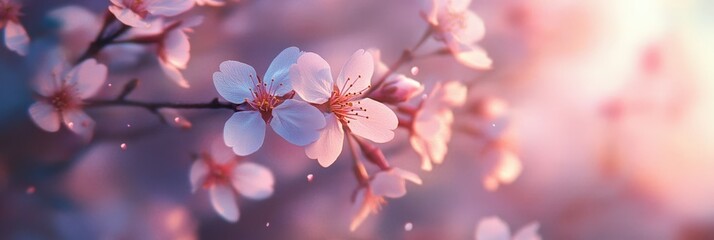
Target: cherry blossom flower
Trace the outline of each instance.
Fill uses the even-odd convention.
[[[240,216],[235,197],[237,191],[243,196],[255,200],[261,200],[269,197],[273,194],[274,178],[272,172],[264,166],[255,163],[247,162],[239,162],[236,156],[221,144],[213,144],[211,148],[211,154],[204,153],[192,163],[189,175],[193,193],[200,188],[208,189],[213,209],[222,217],[229,222],[237,222]]]
[[[538,232],[539,224],[535,222],[527,225],[523,227],[514,234],[516,235],[511,235],[510,229],[506,223],[498,217],[493,216],[491,217],[487,217],[480,220],[476,228],[475,235],[475,240],[540,240],[541,238]]]
[[[202,17],[194,17],[173,24],[168,27],[162,35],[162,40],[158,42],[158,51],[157,55],[161,68],[166,75],[180,86],[187,89],[189,86],[188,82],[180,71],[181,69],[185,69],[190,57],[190,44],[186,32],[192,32],[192,28],[202,23],[203,19]]]
[[[236,112],[225,124],[224,133],[224,138],[226,145],[231,146],[236,154],[243,156],[253,153],[263,145],[267,123],[279,135],[294,145],[304,146],[317,140],[320,134],[318,130],[325,127],[325,119],[318,109],[305,102],[299,101],[291,98],[294,94],[288,74],[290,66],[295,63],[302,53],[297,47],[291,47],[284,50],[276,57],[268,68],[263,78],[258,77],[252,66],[236,61],[225,61],[220,64],[220,71],[213,74],[213,80],[217,90],[222,97],[231,102],[242,105],[240,111]]]
[[[11,50],[22,56],[27,54],[30,39],[25,29],[19,21],[20,11],[20,5],[9,1],[10,0],[0,0],[0,29],[4,29],[4,39],[6,47]]]
[[[486,189],[490,191],[494,191],[498,189],[500,185],[509,184],[516,180],[522,171],[522,164],[517,155],[513,152],[507,149],[495,149],[489,151],[485,158],[495,164],[490,168],[483,179],[483,184]]]
[[[374,70],[374,60],[370,53],[360,49],[354,53],[344,66],[337,78],[333,80],[330,67],[324,59],[315,53],[304,53],[290,70],[291,80],[296,93],[307,102],[318,105],[325,113],[324,118],[327,125],[321,130],[319,139],[306,147],[305,152],[309,158],[317,159],[321,166],[326,167],[330,166],[341,153],[345,134],[343,127],[347,127],[352,133],[378,143],[383,143],[392,140],[394,136],[393,130],[398,126],[398,120],[394,112],[385,105],[370,98],[362,97],[364,91],[370,88],[371,80]]]
[[[29,108],[29,113],[33,121],[41,128],[46,131],[55,132],[59,130],[60,122],[63,122],[69,130],[87,139],[91,138],[95,123],[82,109],[82,100],[86,99],[96,94],[104,83],[107,75],[107,68],[93,59],[88,59],[68,71],[59,66],[55,68],[50,76],[44,76],[37,80],[37,89],[40,99]]]
[[[215,7],[224,6],[225,4],[225,2],[221,0],[194,0],[196,5],[203,6],[211,6]]]
[[[438,82],[431,93],[421,104],[418,110],[414,113],[411,128],[410,142],[413,148],[421,157],[423,170],[429,171],[433,168],[432,163],[437,164],[442,163],[446,154],[448,149],[447,145],[451,137],[451,126],[454,120],[452,108],[463,105],[466,99],[466,87],[460,83],[455,81],[451,81],[443,84]]]
[[[488,56],[485,50],[475,44],[482,39],[485,33],[485,27],[482,19],[468,8],[472,0],[428,0],[428,9],[422,15],[431,26],[436,39],[445,43],[449,50],[459,62],[469,67],[477,69],[486,69],[491,67],[492,61]]]
[[[405,184],[406,180],[410,181],[421,186],[422,182],[419,176],[411,172],[398,168],[391,168],[387,170],[378,172],[369,183],[357,190],[353,207],[354,216],[350,225],[350,230],[353,231],[368,217],[370,213],[375,213],[379,211],[381,207],[385,202],[384,197],[393,198],[400,198],[406,194],[406,189]]]
[[[150,20],[160,16],[167,17],[175,16],[189,10],[194,4],[194,0],[111,0],[111,4],[108,8],[111,13],[121,22],[132,27],[141,27],[146,28],[151,27]]]

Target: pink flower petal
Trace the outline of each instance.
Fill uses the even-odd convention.
[[[179,69],[185,69],[188,62],[190,58],[190,44],[187,35],[180,29],[175,29],[167,33],[162,46],[163,48],[161,52],[163,58],[169,63]]]
[[[361,224],[369,215],[373,211],[373,207],[370,199],[366,199],[372,194],[368,190],[364,188],[360,188],[357,193],[352,209],[354,215],[350,224],[350,231],[356,230]]]
[[[268,84],[268,89],[274,89],[274,95],[279,96],[285,95],[292,90],[291,83],[289,79],[289,73],[291,65],[295,64],[302,53],[297,47],[290,47],[285,49],[276,56],[268,68],[264,77],[264,82]]]
[[[209,167],[206,163],[204,159],[200,158],[194,160],[193,164],[191,166],[189,174],[189,177],[192,189],[192,193],[199,189],[202,185],[206,177],[209,173]]]
[[[22,56],[26,56],[30,39],[25,29],[21,24],[14,21],[7,21],[5,28],[5,44],[7,48],[13,51]]]
[[[460,42],[467,44],[474,44],[479,41],[484,37],[485,33],[485,25],[482,19],[472,11],[467,11],[463,13],[464,21],[463,19],[465,28],[460,31],[455,32],[456,36]]]
[[[60,116],[53,106],[44,102],[36,102],[29,107],[29,113],[31,117],[35,124],[44,130],[50,132],[55,132],[59,130],[60,124]]]
[[[290,78],[292,82],[292,86],[297,94],[306,101],[317,104],[321,104],[327,101],[331,95],[333,90],[333,81],[329,64],[320,56],[311,52],[302,54],[298,59],[297,63],[290,68]]]
[[[217,7],[225,5],[225,2],[224,2],[220,0],[195,0],[196,5],[202,6],[207,5],[205,6],[210,6]]]
[[[226,146],[226,145],[222,139],[217,139],[211,143],[210,150],[210,154],[214,162],[218,164],[226,164],[231,161],[237,159],[237,157],[230,147]]]
[[[273,194],[274,178],[272,172],[264,166],[249,162],[245,162],[236,166],[233,172],[233,177],[232,181],[233,185],[240,194],[248,198],[256,200],[261,200],[269,197]]]
[[[320,136],[317,141],[309,145],[305,148],[305,152],[308,157],[312,159],[317,159],[319,163],[322,167],[328,167],[333,163],[334,163],[339,156],[343,148],[344,132],[342,125],[332,113],[325,115],[326,126],[320,132]]]
[[[370,53],[362,49],[355,52],[343,67],[335,82],[335,86],[343,93],[359,93],[366,89],[371,85],[371,81],[374,71],[374,59]]]
[[[266,125],[260,113],[256,111],[235,112],[227,121],[224,128],[224,140],[226,145],[233,148],[234,153],[240,156],[247,156],[257,151],[262,145],[265,137]]]
[[[253,99],[252,93],[250,89],[257,83],[257,76],[254,68],[246,64],[236,61],[225,61],[220,64],[220,71],[213,74],[213,81],[216,88],[220,95],[227,100],[236,103],[242,103],[247,99]]]
[[[234,222],[238,221],[239,217],[239,213],[233,190],[229,186],[220,184],[214,186],[209,190],[210,194],[211,203],[215,211],[222,217],[226,220],[230,222]]]
[[[184,77],[180,70],[176,67],[160,58],[159,59],[159,65],[164,73],[169,79],[170,80],[174,82],[179,86],[183,88],[190,88],[190,86],[188,82]]]
[[[520,174],[522,170],[522,164],[517,155],[511,151],[500,151],[500,158],[496,170],[495,174],[501,183],[507,184],[511,183],[517,179]]]
[[[476,240],[510,240],[511,237],[509,227],[500,218],[496,217],[487,217],[480,220],[477,226],[476,233]]]
[[[141,28],[146,28],[150,27],[150,23],[139,15],[128,8],[118,7],[111,4],[108,8],[111,13],[121,22],[132,27]]]
[[[421,139],[421,138],[416,136],[412,136],[411,138],[410,136],[410,142],[412,147],[415,151],[420,156],[421,160],[421,169],[425,171],[431,171],[433,168],[431,157],[430,153],[427,150],[427,146],[425,140]]]
[[[535,222],[527,225],[523,227],[518,231],[517,231],[513,237],[513,240],[541,240],[541,238],[539,234],[538,235],[539,224]]]
[[[395,113],[387,106],[381,103],[368,98],[367,98],[352,102],[355,107],[361,107],[365,109],[364,113],[365,117],[355,118],[348,123],[349,128],[357,135],[378,143],[384,143],[393,139],[394,135],[393,130],[398,126],[398,120]]]
[[[85,99],[95,95],[104,85],[107,75],[107,67],[104,65],[99,63],[94,59],[87,59],[75,67],[67,74],[68,78],[66,83],[75,87],[80,98]]]
[[[492,61],[485,51],[481,48],[477,46],[473,46],[464,44],[459,44],[449,48],[452,53],[458,62],[466,66],[475,69],[490,69],[492,65]]]
[[[458,12],[467,11],[470,5],[471,1],[472,0],[442,0],[442,1],[443,6],[452,12]]]
[[[146,10],[150,13],[154,15],[166,16],[168,17],[177,15],[182,13],[192,8],[194,4],[193,0],[155,0],[151,1],[146,1],[147,7],[146,5]]]
[[[391,169],[391,171],[395,174],[406,180],[408,180],[416,184],[421,185],[422,183],[422,181],[420,177],[416,174],[412,172],[404,170],[405,169],[397,168],[396,167]]]
[[[62,111],[62,118],[66,126],[73,132],[87,140],[91,139],[95,125],[95,122],[83,111],[79,109],[68,109]]]
[[[374,63],[375,64],[373,77],[378,78],[382,78],[388,72],[389,68],[381,59],[381,52],[379,49],[375,48],[371,48],[367,50],[373,57]]]
[[[375,195],[388,197],[393,198],[400,198],[406,194],[406,190],[404,178],[392,171],[381,171],[376,174],[371,182],[372,190]]]
[[[284,102],[273,109],[272,114],[273,117],[270,124],[274,131],[289,142],[295,145],[304,146],[317,140],[320,134],[319,130],[325,127],[325,120],[324,116],[319,110],[308,103],[291,99],[289,99]]]

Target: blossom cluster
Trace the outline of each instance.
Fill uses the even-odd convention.
[[[182,73],[191,58],[188,34],[204,20],[199,16],[186,17],[180,16],[195,6],[224,6],[226,2],[214,0],[110,0],[106,14],[101,17],[81,7],[68,7],[54,11],[51,15],[63,24],[60,30],[60,43],[47,67],[36,79],[37,102],[28,108],[31,119],[43,130],[56,133],[62,124],[87,141],[91,140],[96,122],[82,110],[88,106],[122,106],[143,107],[161,116],[163,121],[182,128],[189,128],[193,125],[172,108],[226,108],[234,111],[223,127],[222,141],[197,155],[188,173],[192,190],[206,189],[216,212],[227,221],[236,222],[240,216],[236,201],[237,193],[249,199],[261,200],[272,196],[275,179],[271,171],[262,165],[247,161],[250,156],[265,147],[267,132],[272,131],[289,143],[303,148],[305,157],[316,160],[321,167],[329,167],[343,155],[344,145],[348,145],[354,166],[354,175],[358,183],[353,195],[354,215],[349,229],[354,230],[372,213],[378,211],[388,198],[400,198],[406,194],[406,181],[420,186],[423,182],[418,174],[392,165],[379,146],[393,140],[400,127],[407,132],[411,147],[419,156],[421,169],[429,172],[444,161],[455,126],[454,111],[467,104],[468,86],[457,80],[439,81],[429,90],[416,78],[418,69],[412,69],[411,75],[398,73],[399,65],[386,66],[378,49],[357,49],[342,66],[336,76],[332,76],[333,68],[319,53],[302,51],[296,47],[289,47],[278,53],[263,74],[259,75],[251,65],[235,60],[222,61],[212,76],[215,91],[228,103],[215,100],[207,104],[179,105],[146,103],[126,99],[136,86],[136,81],[128,83],[119,96],[110,100],[94,98],[112,70],[112,65],[135,61],[136,55],[151,49],[159,68],[170,81],[183,88],[192,86]],[[485,35],[483,22],[469,7],[470,1],[432,0],[422,14],[428,26],[427,35],[443,45],[443,49],[466,67],[482,70],[490,68],[492,63],[485,50],[475,44]],[[22,56],[28,52],[29,39],[19,20],[19,6],[6,0],[0,0],[0,27],[5,27],[5,45]],[[405,51],[400,61],[410,61],[425,38],[414,48]]]

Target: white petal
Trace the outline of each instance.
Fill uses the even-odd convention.
[[[536,222],[527,225],[523,227],[518,231],[517,231],[513,237],[513,240],[541,240],[541,238],[539,234],[538,235],[539,224]]]
[[[224,128],[224,140],[226,145],[233,148],[234,153],[240,156],[247,156],[257,151],[262,145],[265,137],[266,125],[260,113],[256,111],[243,111],[234,113],[227,121]]]
[[[163,54],[162,56],[167,62],[180,69],[185,69],[188,62],[190,58],[190,44],[187,35],[180,29],[175,29],[167,33],[162,46],[163,48],[161,52]]]
[[[451,107],[455,107],[462,106],[465,102],[467,97],[467,93],[468,89],[465,85],[457,81],[450,81],[441,85],[440,93],[438,101],[441,101],[436,104],[442,105],[446,105]]]
[[[395,168],[397,167],[391,169],[391,171],[395,174],[403,178],[403,179],[408,180],[416,184],[421,185],[422,183],[422,181],[420,177],[416,174],[412,172],[404,170],[405,169]]]
[[[95,125],[95,122],[83,111],[79,109],[71,109],[69,110],[64,110],[62,113],[62,117],[65,125],[73,132],[81,136],[86,140],[91,139]]]
[[[376,174],[371,182],[372,190],[375,195],[388,197],[393,198],[400,198],[406,194],[405,179],[391,171],[381,171]]]
[[[506,184],[511,183],[517,179],[520,174],[522,170],[522,166],[521,162],[516,154],[510,151],[501,151],[499,162],[496,170],[496,174],[498,178],[501,182]]]
[[[326,126],[320,131],[320,135],[317,141],[309,145],[305,148],[305,152],[308,157],[312,159],[317,159],[319,163],[322,167],[329,167],[339,156],[343,148],[344,135],[344,131],[341,124],[334,115],[330,113],[325,116]]]
[[[304,100],[312,103],[321,104],[327,101],[331,95],[333,90],[333,81],[329,64],[325,60],[315,53],[310,52],[302,54],[298,59],[297,63],[290,68],[290,78],[295,92]]]
[[[163,59],[159,58],[159,65],[164,73],[168,78],[170,80],[174,82],[179,86],[183,88],[189,88],[190,86],[188,82],[184,77],[180,70],[173,65],[169,63],[164,61]]]
[[[472,0],[445,0],[446,5],[444,7],[448,8],[451,11],[459,12],[463,11],[467,11],[470,5],[471,1]]]
[[[266,72],[264,76],[264,82],[268,84],[270,89],[271,84],[274,91],[274,95],[281,96],[286,94],[291,91],[292,91],[291,82],[289,79],[289,73],[291,65],[295,64],[300,56],[302,52],[296,47],[290,47],[285,49],[277,55],[271,63]]]
[[[510,232],[509,228],[500,218],[496,217],[487,217],[479,221],[476,231],[476,240],[510,240]]]
[[[465,28],[455,33],[460,42],[469,44],[473,44],[477,42],[483,38],[485,34],[485,28],[483,20],[477,15],[473,11],[464,12],[464,24]]]
[[[304,146],[317,140],[319,136],[319,130],[325,127],[325,120],[324,116],[319,110],[308,103],[291,99],[289,99],[284,102],[273,109],[272,114],[273,117],[270,124],[274,131],[289,142],[295,145]]]
[[[247,99],[253,99],[251,90],[258,82],[256,73],[253,67],[237,61],[225,61],[220,64],[220,71],[213,74],[213,81],[216,88],[220,95],[227,100],[236,103],[242,103]]]
[[[449,48],[452,53],[458,62],[466,66],[475,69],[490,69],[492,65],[492,61],[488,55],[485,50],[477,46],[473,46],[459,43],[461,44],[452,45],[451,44]]]
[[[154,15],[159,15],[168,17],[177,15],[186,11],[192,8],[194,3],[193,0],[155,0],[153,1],[147,1],[147,5],[146,10],[150,13]]]
[[[352,207],[353,216],[350,225],[350,231],[354,231],[358,227],[360,226],[363,221],[367,218],[372,211],[367,199],[368,190],[364,188],[360,188],[357,193],[355,200]]]
[[[122,8],[113,5],[108,7],[109,11],[121,22],[132,27],[143,28],[147,28],[150,26],[149,22],[136,13],[132,11],[128,8]]]
[[[394,135],[393,130],[398,126],[398,120],[394,112],[390,108],[383,104],[369,98],[365,98],[357,101],[353,101],[353,107],[361,107],[367,110],[362,112],[365,117],[357,116],[348,123],[349,128],[357,135],[378,143],[384,143],[393,139]]]
[[[421,169],[425,171],[431,171],[433,168],[431,157],[428,152],[426,144],[424,140],[417,136],[411,136],[410,138],[410,142],[413,149],[420,155],[421,161]]]
[[[196,159],[195,159],[190,169],[189,176],[190,181],[192,189],[192,192],[194,192],[201,187],[205,178],[209,173],[209,168],[205,161],[207,160],[200,158]]]
[[[85,99],[95,95],[102,86],[103,86],[107,76],[107,67],[104,65],[99,63],[94,59],[87,59],[72,69],[67,75],[67,84],[75,87],[80,98]]]
[[[195,0],[196,4],[200,6],[204,6],[204,5],[217,7],[225,5],[225,2],[224,2],[220,0]]]
[[[230,222],[234,222],[238,221],[239,217],[239,213],[235,199],[234,192],[230,188],[230,187],[222,184],[218,184],[209,189],[211,202],[213,207],[215,211],[221,215],[224,219]]]
[[[261,200],[269,197],[273,194],[274,178],[272,172],[264,166],[249,162],[238,164],[234,169],[232,182],[237,191],[244,196],[256,200]]]
[[[343,67],[335,82],[335,86],[343,93],[359,93],[371,85],[371,81],[374,71],[374,59],[370,53],[362,49],[360,49],[354,53]]]
[[[7,21],[5,28],[5,44],[7,48],[17,53],[22,56],[26,56],[30,39],[25,29],[21,24],[14,21]]]
[[[29,107],[29,113],[31,117],[35,124],[44,130],[50,132],[55,132],[59,130],[60,122],[60,116],[53,106],[44,102],[36,102]]]

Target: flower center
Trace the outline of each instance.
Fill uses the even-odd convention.
[[[356,79],[352,80],[348,78],[341,90],[335,86],[328,102],[328,111],[333,113],[343,125],[349,123],[353,120],[362,118],[369,119],[367,109],[361,106],[361,101],[357,100],[364,92],[372,86],[367,86],[366,88],[356,92],[350,92],[350,89],[354,86],[354,82],[361,79],[361,74]]]
[[[282,96],[276,96],[276,92],[284,85],[282,83],[274,84],[274,79],[270,79],[270,84],[264,82],[263,80],[256,76],[257,79],[254,80],[252,75],[249,76],[254,85],[254,87],[249,88],[253,96],[253,100],[251,101],[247,99],[246,100],[250,105],[251,107],[260,112],[264,120],[267,122],[272,118],[272,110],[283,102],[285,101],[286,97]]]
[[[19,13],[20,6],[16,4],[9,2],[0,1],[0,28],[4,27],[4,26],[7,22],[8,21],[14,21],[19,22],[18,17],[19,15],[20,17],[20,11]]]
[[[79,103],[72,93],[70,87],[63,86],[60,90],[56,92],[48,98],[49,103],[54,107],[56,111],[60,111],[76,107]]]
[[[230,161],[225,164],[217,164],[211,156],[207,154],[203,154],[203,158],[206,162],[209,167],[209,174],[206,178],[203,183],[203,188],[208,188],[217,184],[230,184],[231,180],[232,171],[235,166],[236,162],[234,161]]]

